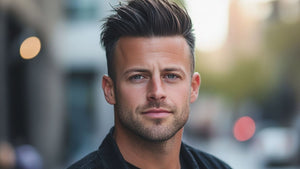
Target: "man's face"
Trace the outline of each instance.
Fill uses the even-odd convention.
[[[115,51],[115,88],[113,89],[113,97],[107,100],[110,104],[115,104],[115,116],[116,124],[125,129],[149,141],[163,141],[167,140],[176,134],[184,125],[188,119],[190,103],[195,101],[198,95],[198,91],[200,83],[200,79],[199,74],[191,72],[190,52],[189,47],[184,38],[180,36],[173,36],[171,37],[121,37],[117,43]]]

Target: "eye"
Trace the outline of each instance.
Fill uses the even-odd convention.
[[[170,74],[167,74],[163,77],[167,80],[170,81],[174,81],[180,79],[180,76],[176,74],[172,73],[168,73]]]
[[[145,79],[145,77],[144,76],[140,74],[135,74],[137,75],[133,75],[129,77],[129,80],[132,81],[139,81]]]

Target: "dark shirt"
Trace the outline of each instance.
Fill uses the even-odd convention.
[[[109,133],[103,141],[98,150],[95,151],[89,154],[68,168],[69,169],[129,169],[135,167],[125,161],[113,137],[113,132],[114,128],[112,128]],[[180,153],[180,159],[182,168],[193,169],[232,169],[227,164],[215,157],[207,153],[200,151],[189,146],[183,143],[182,142]]]
[[[130,163],[126,162],[127,165],[129,169],[139,169],[139,168],[135,166]]]

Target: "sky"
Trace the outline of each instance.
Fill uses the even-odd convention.
[[[229,0],[188,0],[186,2],[189,13],[193,21],[196,38],[196,47],[201,50],[206,51],[210,51],[215,50],[221,47],[223,43],[226,38],[228,27],[228,20]]]

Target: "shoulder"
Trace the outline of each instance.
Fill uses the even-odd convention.
[[[199,165],[197,166],[203,166],[203,168],[209,168],[226,169],[231,169],[231,167],[223,161],[216,157],[210,154],[199,150],[192,147],[188,145],[184,144],[184,146],[187,152],[187,154],[193,158],[194,162],[195,162]]]
[[[95,151],[87,155],[80,160],[73,164],[69,167],[66,169],[95,169],[101,167],[98,165],[100,165],[99,161],[101,161],[101,159],[98,155],[97,151]]]

